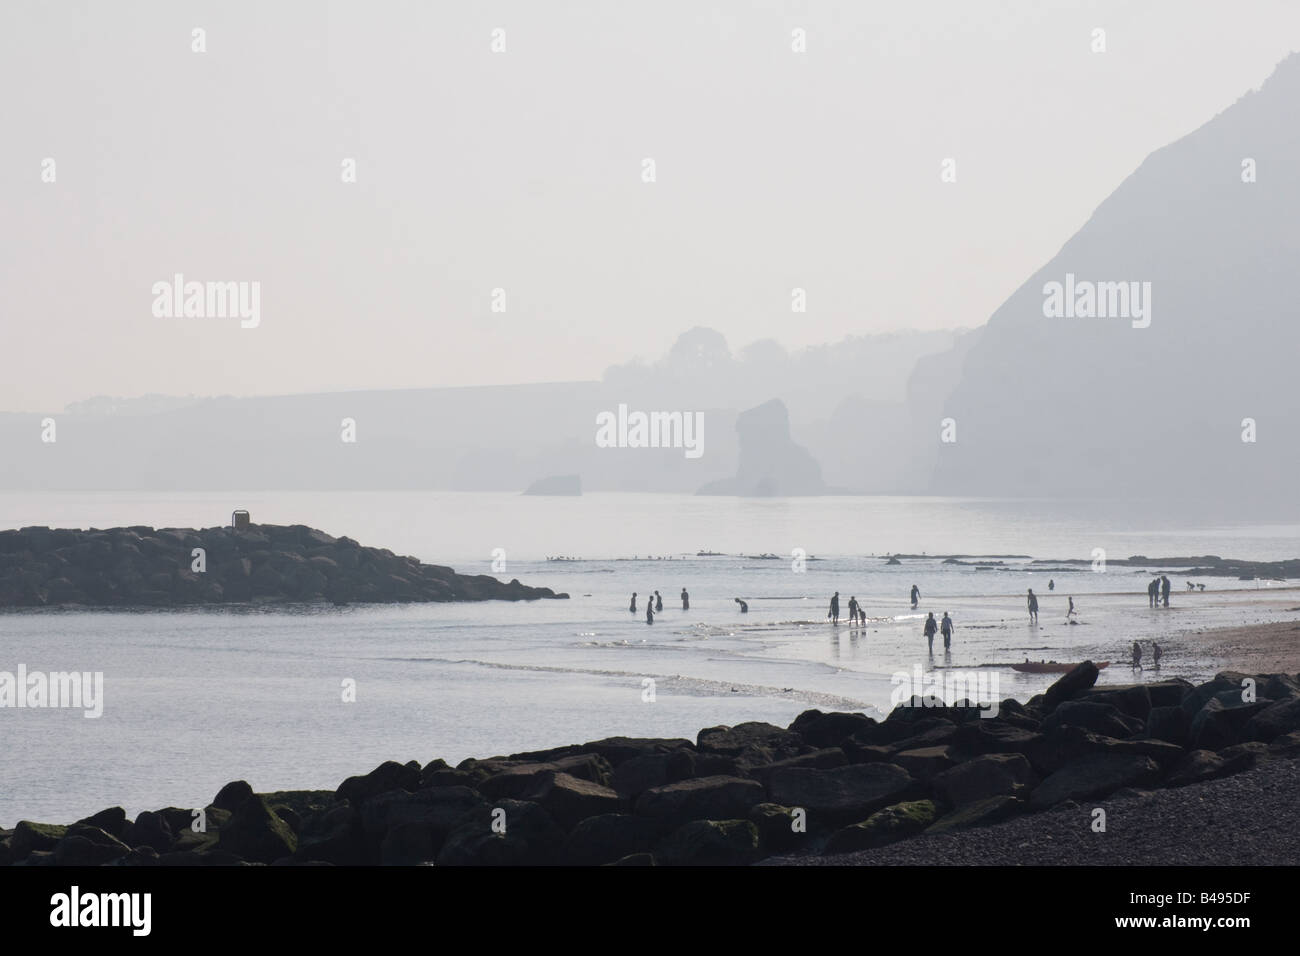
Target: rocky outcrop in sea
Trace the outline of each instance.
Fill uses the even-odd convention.
[[[117,806],[66,826],[20,821],[12,831],[0,830],[0,863],[27,865],[232,865],[255,864],[416,865],[743,865],[776,855],[824,856],[887,846],[920,834],[947,834],[1021,818],[1030,829],[1035,814],[1120,794],[1194,785],[1300,755],[1300,676],[1223,673],[1198,687],[1181,680],[1096,688],[1097,667],[1086,661],[1024,705],[1008,698],[993,719],[970,706],[930,706],[917,697],[879,722],[860,713],[803,712],[789,727],[752,723],[703,729],[694,740],[615,737],[551,749],[461,762],[388,762],[329,791],[254,792],[244,780],[225,785],[206,807],[143,811],[133,821]]]
[[[301,525],[258,525],[242,529],[218,527],[204,529],[132,527],[84,530],[31,527],[0,532],[0,607],[91,606],[176,606],[245,603],[361,603],[526,600],[568,597],[546,588],[528,587],[513,579],[507,584],[491,576],[459,574],[449,567],[428,564]]]
[[[767,497],[820,495],[834,492],[824,484],[820,466],[807,450],[792,440],[788,410],[782,400],[774,399],[740,413],[735,422],[739,443],[739,459],[736,476],[707,483],[696,492],[700,495],[725,495]]]

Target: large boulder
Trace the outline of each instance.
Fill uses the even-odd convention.
[[[956,750],[950,745],[941,745],[907,750],[895,753],[889,761],[901,767],[917,780],[926,781],[953,767],[957,762]]]
[[[1080,663],[1052,684],[1044,694],[1044,706],[1047,711],[1051,711],[1061,703],[1074,698],[1095,685],[1099,675],[1099,669],[1091,660]]]
[[[537,780],[522,798],[537,803],[566,831],[570,830],[585,818],[605,814],[614,814],[623,809],[623,800],[615,790],[589,780],[581,779],[562,772],[552,772]]]
[[[1242,700],[1240,692],[1234,689],[1221,692],[1208,699],[1192,719],[1189,729],[1190,742],[1194,748],[1217,751],[1246,739],[1246,727],[1255,716],[1273,706],[1274,702],[1262,699],[1247,702]]]
[[[906,798],[915,786],[915,782],[904,768],[888,763],[864,763],[826,770],[811,768],[788,768],[773,774],[768,787],[771,800],[783,805],[806,809],[811,827],[820,827],[863,819],[874,811]]]
[[[698,819],[740,819],[745,817],[750,808],[764,800],[764,787],[755,780],[725,776],[709,776],[679,782],[649,789],[638,797],[635,804],[635,812],[640,815],[673,821],[679,824]],[[792,770],[785,773],[800,772]]]
[[[765,853],[784,852],[795,848],[806,840],[806,830],[802,827],[796,828],[796,817],[793,808],[770,802],[763,802],[751,808],[748,818],[758,829],[760,845]]]
[[[1249,683],[1255,683],[1252,676],[1234,672],[1222,672],[1213,679],[1190,689],[1184,696],[1180,703],[1190,720],[1201,710],[1210,699],[1227,692],[1235,693],[1239,700],[1243,700],[1244,692]],[[1256,697],[1259,689],[1256,685]]]
[[[1284,673],[1279,674],[1261,675],[1257,676],[1257,684],[1259,688],[1259,696],[1278,701],[1300,697],[1300,679]]]
[[[1300,730],[1300,698],[1290,697],[1278,701],[1252,715],[1242,728],[1242,736],[1245,740],[1268,742],[1287,734]]]
[[[1043,731],[1049,733],[1059,726],[1076,726],[1106,736],[1123,739],[1143,729],[1141,721],[1126,716],[1116,707],[1111,704],[1093,701],[1072,700],[1061,702],[1043,722]]]
[[[752,768],[748,774],[765,785],[773,773],[789,767],[812,767],[822,769],[829,769],[846,765],[848,761],[843,750],[836,746],[812,751],[766,765]]]
[[[616,768],[622,763],[635,757],[656,753],[666,753],[683,749],[692,751],[696,748],[693,742],[683,738],[645,738],[612,737],[586,743],[581,746],[582,751],[599,754],[611,765]]]
[[[504,799],[470,812],[460,825],[450,833],[437,858],[437,865],[506,866],[531,865],[552,865],[560,862],[561,849],[564,842],[564,832],[540,806],[532,802]]]
[[[1159,768],[1151,758],[1142,755],[1094,753],[1075,760],[1051,775],[1032,791],[1029,805],[1035,809],[1043,809],[1067,800],[1085,800],[1104,796],[1121,788],[1151,783],[1159,778]]]
[[[650,852],[673,828],[660,819],[621,813],[611,813],[589,817],[577,823],[564,841],[561,860],[568,865],[595,866],[614,862],[632,854]]]
[[[219,809],[234,812],[247,799],[253,797],[253,790],[247,782],[242,780],[237,780],[229,783],[222,787],[212,801],[211,805]]]
[[[160,853],[169,850],[175,841],[175,836],[162,814],[151,811],[142,811],[127,829],[121,840],[132,848],[147,846]]]
[[[292,830],[266,803],[262,797],[256,795],[240,804],[227,824],[221,828],[218,843],[219,848],[249,862],[272,863],[281,858],[290,856],[297,849],[298,841]]]
[[[982,755],[961,763],[939,775],[932,782],[932,790],[948,807],[960,807],[998,796],[1024,799],[1038,781],[1027,758],[1017,752]]]
[[[68,833],[54,848],[54,863],[60,866],[97,866],[109,863],[126,856],[131,848],[108,833],[96,827],[83,824],[76,824],[69,828]]]
[[[1249,768],[1254,762],[1250,754],[1242,753],[1234,757],[1224,757],[1207,750],[1194,750],[1187,754],[1164,781],[1167,787],[1179,787],[1214,779],[1232,774]]]
[[[81,819],[77,823],[97,828],[120,840],[126,831],[129,824],[125,811],[122,807],[116,806],[101,811],[88,817]]]
[[[984,720],[957,728],[950,742],[962,752],[973,755],[999,753],[1016,753],[1027,754],[1043,742],[1043,735],[1039,732],[997,720]]]
[[[296,860],[304,862],[319,862],[342,866],[355,866],[373,864],[373,840],[368,838],[363,830],[360,813],[345,801],[310,815],[303,821],[297,850],[294,855]]]
[[[721,726],[703,729],[698,733],[697,746],[702,761],[708,754],[734,759],[738,768],[745,769],[764,765],[790,758],[810,749],[799,734],[774,725],[758,722],[746,722],[733,727]]]
[[[13,832],[8,838],[10,853],[15,861],[21,861],[31,853],[37,851],[49,852],[54,850],[57,845],[67,834],[67,827],[58,825],[44,824],[22,820],[17,823]]]
[[[1148,737],[1183,746],[1188,743],[1190,727],[1190,718],[1180,705],[1153,707],[1147,719],[1146,732]]]
[[[597,753],[580,753],[545,762],[523,763],[508,767],[478,783],[477,789],[490,800],[506,797],[530,799],[526,794],[536,789],[544,779],[557,773],[590,782],[602,788],[609,786],[614,772],[608,761]]]
[[[886,718],[885,724],[912,724],[935,719],[945,720],[953,724],[958,725],[983,718],[986,712],[969,700],[959,700],[949,705],[934,693],[923,695],[915,695],[908,700],[897,705]]]
[[[622,796],[631,800],[646,790],[687,779],[695,775],[695,756],[692,750],[681,749],[663,753],[646,753],[621,762],[613,772],[610,785]]]
[[[826,713],[814,709],[803,712],[792,722],[788,729],[797,734],[811,746],[820,748],[835,747],[851,736],[866,731],[875,726],[877,722],[864,714],[836,712]]]
[[[836,831],[829,839],[823,851],[827,855],[851,852],[883,846],[906,838],[925,830],[933,824],[939,813],[934,801],[922,800],[895,804],[878,811],[863,821]]]
[[[1182,747],[1160,740],[1141,738],[1121,740],[1074,726],[1058,726],[1045,736],[1042,744],[1032,749],[1027,755],[1035,771],[1041,777],[1046,777],[1082,756],[1099,753],[1146,756],[1165,766],[1179,759],[1183,753]]]
[[[348,777],[336,791],[335,798],[339,800],[348,800],[358,806],[371,797],[399,789],[413,792],[420,789],[421,767],[414,761],[404,764],[399,764],[394,761],[386,761],[366,775]]]
[[[891,754],[949,744],[957,737],[958,726],[945,719],[934,719],[936,720],[912,724],[898,724],[893,726],[910,727],[916,732],[883,744]]]
[[[375,796],[365,802],[360,813],[361,828],[369,839],[377,841],[394,828],[403,828],[407,844],[414,846],[428,845],[431,849],[430,860],[440,850],[447,836],[470,812],[486,807],[483,797],[466,787],[450,786],[412,792],[397,790]]]
[[[927,829],[927,834],[938,834],[1001,822],[1023,811],[1026,806],[1025,801],[1012,796],[994,796],[959,807],[940,818],[937,822]]]
[[[1126,685],[1116,685],[1094,686],[1079,696],[1078,701],[1107,704],[1117,708],[1122,714],[1140,721],[1145,721],[1154,703],[1150,689],[1152,685],[1142,684],[1130,684]],[[1174,703],[1181,701],[1181,687],[1179,693]]]
[[[675,831],[660,844],[654,858],[666,865],[695,865],[736,866],[749,864],[757,858],[759,846],[758,829],[748,820],[699,820],[686,823]]]

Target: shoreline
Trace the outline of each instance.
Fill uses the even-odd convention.
[[[877,862],[877,858],[845,856],[895,845],[898,853],[945,844],[936,837],[979,848],[999,839],[989,827],[1002,823],[1029,837],[1002,851],[1000,862],[1079,863],[1087,860],[1043,857],[1035,838],[1066,826],[1089,832],[1086,810],[1105,800],[1137,799],[1142,813],[1172,815],[1191,797],[1181,789],[1231,776],[1226,812],[1236,829],[1250,829],[1255,819],[1242,805],[1268,806],[1274,777],[1295,781],[1300,753],[1300,673],[1253,673],[1248,693],[1243,673],[1225,672],[1198,686],[1177,678],[1122,685],[1097,684],[1098,668],[1086,660],[1023,705],[1008,698],[991,719],[976,708],[913,697],[879,722],[860,713],[802,712],[787,728],[758,722],[705,728],[694,739],[617,737],[498,757],[384,764],[329,790],[256,793],[243,781],[228,783],[206,807],[143,811],[132,821],[116,806],[66,826],[23,821],[0,833],[0,862],[21,865],[384,865],[746,865],[761,861]],[[1137,846],[1115,862],[1167,862],[1168,839],[1142,857]],[[1207,850],[1196,862],[1223,862]]]
[[[1234,668],[1244,673],[1294,673],[1300,670],[1300,621],[1276,621],[1264,623],[1218,628],[1208,628],[1181,634],[1180,639],[1200,653],[1218,659],[1231,662]]]

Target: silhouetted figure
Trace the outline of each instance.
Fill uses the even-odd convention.
[[[1153,660],[1153,669],[1159,669],[1162,653],[1160,646],[1153,640],[1152,660]]]
[[[630,603],[629,610],[632,613],[636,613],[637,609],[637,592],[633,592]]]
[[[654,622],[654,608],[652,602],[648,599],[646,603],[646,623],[651,626]]]
[[[1049,579],[1049,591],[1054,591],[1054,579]]]
[[[945,651],[949,649],[954,626],[948,612],[944,612],[942,620],[940,623],[940,630],[942,634]]]
[[[1187,591],[1191,591],[1195,590],[1195,584],[1189,580],[1187,583]]]
[[[682,610],[689,610],[689,595],[686,589],[684,587],[681,592]]]
[[[848,604],[850,621],[851,625],[856,625],[857,623],[859,611],[859,607],[855,596],[851,596]]]
[[[739,605],[741,613],[747,613],[748,609],[748,603],[738,598],[734,598],[735,602]]]
[[[830,607],[828,613],[828,618],[832,619],[833,624],[838,624],[839,610],[839,599],[838,592],[834,592],[830,602]]]
[[[1032,589],[1028,589],[1027,605],[1031,623],[1037,623],[1038,617],[1038,601]]]
[[[933,639],[938,627],[938,626],[931,611],[928,615],[924,624],[924,633],[927,639],[929,650],[932,654],[933,646]]]
[[[1072,596],[1069,596],[1069,605],[1067,613],[1067,623],[1072,616],[1077,616]]]
[[[1201,584],[1198,584],[1198,589],[1200,592],[1204,592],[1207,586],[1203,583],[1199,583]]]
[[[1148,587],[1149,607],[1153,608],[1157,606],[1158,597],[1159,579],[1157,578],[1150,581]]]
[[[1142,653],[1140,645],[1137,641],[1134,641],[1132,648],[1132,667],[1135,669],[1142,669],[1141,665]]]
[[[920,594],[919,588],[914,584],[911,589],[911,605],[912,609],[916,609],[918,605]]]
[[[1171,584],[1169,580],[1166,576],[1161,576],[1161,593],[1164,607],[1169,607],[1169,597],[1171,588]]]
[[[663,611],[663,602],[659,591],[654,591],[655,599],[655,611],[658,613]]]

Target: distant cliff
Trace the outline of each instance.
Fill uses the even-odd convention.
[[[485,575],[462,575],[445,566],[430,565],[303,526],[255,525],[245,531],[226,528],[191,529],[134,527],[87,531],[33,527],[0,532],[0,607],[34,607],[72,604],[94,606],[174,606],[241,603],[391,603],[568,598],[547,588],[526,587],[514,579],[507,584]]]
[[[1240,505],[1266,500],[1294,504],[1295,467],[1300,458],[1300,399],[1294,366],[1300,346],[1293,264],[1300,260],[1300,129],[1294,119],[1300,96],[1300,55],[1291,55],[1265,83],[1193,132],[1152,154],[1097,208],[1087,223],[998,309],[964,358],[942,409],[927,409],[920,435],[936,458],[932,493],[960,495],[1213,498]],[[952,440],[940,443],[942,418],[953,418]]]
[[[737,418],[736,429],[739,440],[739,464],[735,477],[708,483],[698,490],[699,495],[774,496],[794,496],[826,494],[829,490],[823,481],[820,466],[806,450],[795,443],[791,437],[789,416],[783,401],[775,399],[743,412]]]

